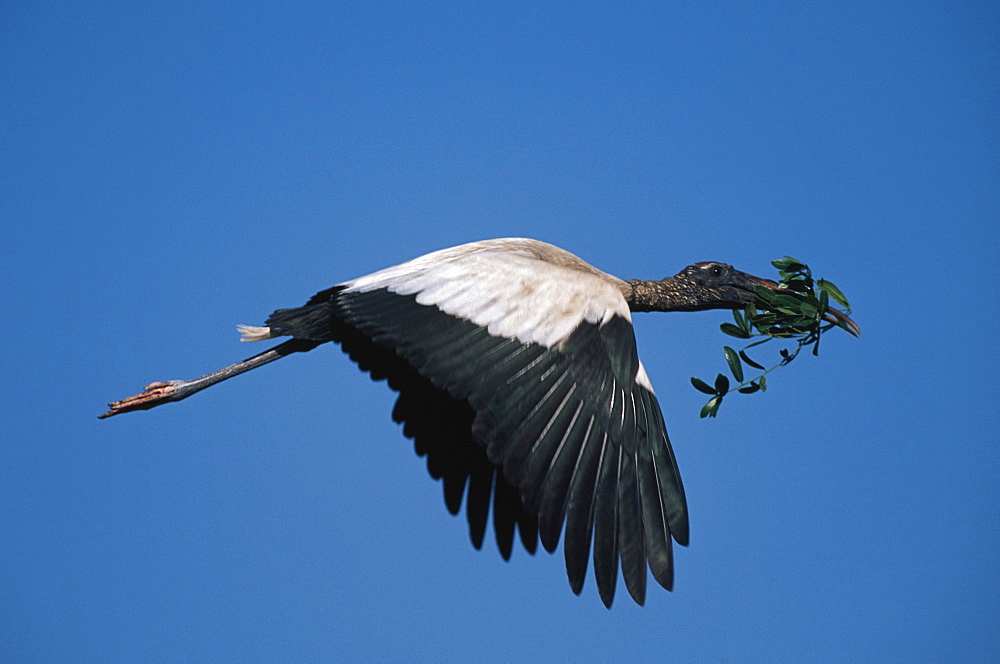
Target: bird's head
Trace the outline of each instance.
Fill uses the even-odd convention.
[[[754,300],[757,285],[773,290],[778,290],[778,283],[742,272],[725,263],[711,261],[696,263],[686,267],[674,276],[661,281],[679,295],[676,310],[697,311],[711,309],[741,309]]]
[[[790,290],[782,288],[778,283],[740,271],[725,263],[710,261],[697,263],[687,266],[675,275],[658,281],[628,281],[632,288],[631,309],[641,311],[699,311],[711,309],[742,309],[755,300],[757,287],[763,287],[778,293],[795,294]],[[847,315],[830,306],[825,317],[832,322],[836,319],[844,323],[846,330],[859,337],[859,328]]]

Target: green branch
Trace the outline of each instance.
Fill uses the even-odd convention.
[[[771,263],[780,272],[779,292],[757,286],[755,299],[743,310],[733,310],[734,323],[724,323],[719,327],[724,334],[744,340],[756,339],[739,350],[724,345],[724,353],[730,372],[738,385],[731,388],[729,377],[719,372],[712,384],[692,376],[691,382],[695,389],[712,396],[701,410],[700,417],[715,417],[725,396],[732,392],[749,394],[767,389],[767,375],[795,359],[803,348],[812,346],[812,354],[818,356],[821,335],[838,326],[854,334],[843,319],[827,316],[830,299],[844,308],[846,314],[850,314],[850,306],[844,294],[831,282],[822,279],[814,281],[810,269],[806,264],[786,256]],[[745,351],[775,340],[795,343],[794,347],[787,346],[779,349],[781,360],[768,368],[752,359]],[[743,364],[760,372],[748,380]]]

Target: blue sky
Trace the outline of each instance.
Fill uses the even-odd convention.
[[[7,661],[417,660],[984,661],[1000,658],[1000,512],[995,333],[1000,196],[1000,13],[994,3],[833,3],[641,3],[542,3],[5,3],[0,14],[0,205],[4,294],[0,469],[0,659]],[[772,377],[767,394],[728,400],[716,421],[698,419],[702,397],[687,380],[723,369],[721,312],[637,315],[638,345],[665,412],[691,506],[691,546],[677,551],[675,592],[650,589],[646,607],[633,606],[620,583],[615,607],[605,611],[590,577],[580,598],[569,592],[561,555],[515,553],[505,564],[490,541],[477,552],[389,413],[395,397],[331,346],[285,360],[163,409],[99,422],[103,405],[157,379],[195,377],[258,350],[238,343],[235,323],[260,324],[273,308],[298,305],[319,289],[441,247],[503,235],[549,240],[622,278],[662,278],[697,260],[721,260],[766,276],[775,257],[796,255],[848,293],[864,336],[830,335],[820,358],[804,357]]]

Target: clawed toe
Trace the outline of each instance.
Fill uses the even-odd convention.
[[[110,409],[98,417],[102,419],[121,413],[152,408],[166,402],[173,400],[178,386],[185,381],[173,380],[175,381],[157,381],[147,385],[142,393],[108,404]]]

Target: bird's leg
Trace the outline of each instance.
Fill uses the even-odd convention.
[[[108,404],[110,409],[98,417],[103,419],[118,414],[132,411],[150,409],[163,404],[181,400],[199,391],[232,377],[276,360],[294,352],[302,352],[310,350],[323,342],[301,339],[292,339],[262,353],[190,381],[178,380],[153,382],[145,387],[142,393]]]

